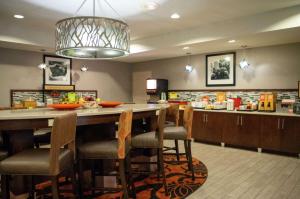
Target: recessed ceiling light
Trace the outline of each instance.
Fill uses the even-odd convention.
[[[191,48],[187,46],[186,46],[182,48],[184,49],[182,50],[189,50]]]
[[[15,13],[14,18],[20,19],[23,19],[25,17],[23,15],[16,14]]]
[[[237,41],[235,40],[229,40],[228,43],[235,43]]]
[[[177,13],[173,13],[170,17],[173,19],[179,19],[180,17],[181,16]]]
[[[159,4],[155,2],[149,1],[150,2],[146,2],[145,8],[149,10],[155,10],[159,5]]]

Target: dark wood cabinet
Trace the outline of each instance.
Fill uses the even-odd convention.
[[[259,115],[243,114],[239,114],[239,120],[238,137],[239,145],[247,147],[258,148],[259,148],[259,142],[261,123],[261,116]]]
[[[224,121],[223,134],[222,139],[224,143],[234,145],[239,145],[239,132],[240,124],[239,115],[237,114],[230,113],[226,113],[225,118],[224,116]]]
[[[295,153],[300,153],[300,118],[296,117],[270,116],[264,116],[263,120],[263,124],[261,130],[260,141],[261,139],[261,147],[264,149],[286,152]]]
[[[300,118],[296,117],[281,117],[281,139],[280,150],[286,152],[296,153],[300,153]]]
[[[261,120],[260,116],[256,115],[244,114],[228,113],[225,119],[225,127],[223,131],[223,141],[227,144],[235,145],[239,146],[248,147],[258,147],[259,145],[259,137],[261,124]]]
[[[260,137],[260,142],[261,148],[266,149],[274,150],[278,150],[280,148],[281,138],[281,118],[277,116],[263,116],[262,119],[262,123]]]
[[[205,140],[206,135],[205,126],[205,112],[195,111],[194,110],[193,117],[192,133],[192,137],[196,140]]]
[[[212,112],[208,111],[194,111],[194,115],[192,137],[197,141],[202,141],[216,143],[223,143],[236,146],[252,148],[259,148],[281,152],[296,153],[300,154],[300,117],[251,114],[237,113]]]
[[[214,142],[221,143],[222,141],[222,136],[223,130],[222,126],[224,125],[224,118],[225,118],[223,113],[207,112],[205,118],[205,128],[206,140],[210,142]]]
[[[223,121],[224,117],[223,114],[210,112],[205,112],[196,111],[194,112],[193,129],[193,137],[195,140],[211,142],[218,143],[220,143],[222,139],[222,129]]]

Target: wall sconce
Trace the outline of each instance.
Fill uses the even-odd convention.
[[[245,45],[240,46],[243,48],[243,58],[240,62],[239,65],[242,70],[246,70],[250,65],[246,59],[245,56],[245,54],[246,48],[249,46]]]
[[[194,67],[190,65],[186,65],[185,67],[185,71],[189,73],[192,72],[193,68]]]
[[[185,71],[189,73],[191,73],[193,69],[193,67],[190,62],[190,59],[191,53],[186,53],[188,61],[187,59],[187,65],[185,67]]]
[[[83,72],[87,72],[88,71],[88,67],[87,67],[84,65],[79,69]]]
[[[239,66],[240,64],[240,68],[244,70],[247,69],[250,65],[245,58],[240,62]]]
[[[44,63],[42,63],[38,65],[38,68],[42,70],[46,68],[48,66]]]

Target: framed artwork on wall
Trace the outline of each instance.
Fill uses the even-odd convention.
[[[72,83],[72,72],[71,74],[72,68],[72,59],[49,55],[44,55],[44,62],[47,66],[43,72],[43,81],[44,85],[71,85]]]
[[[227,53],[216,54],[208,55],[206,57],[206,86],[210,87],[215,86],[235,86],[236,80],[236,53],[234,52],[229,52]]]
[[[300,81],[298,81],[298,96],[300,99]]]

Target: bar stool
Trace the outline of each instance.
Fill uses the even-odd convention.
[[[168,109],[167,107],[166,118],[165,127],[172,126],[178,126],[179,124],[179,104],[171,103],[170,102]]]
[[[52,198],[59,199],[58,177],[61,173],[68,170],[72,172],[72,178],[73,188],[76,194],[76,182],[75,175],[73,167],[74,166],[75,146],[75,135],[76,129],[77,117],[76,113],[68,113],[70,114],[63,115],[56,118],[54,120],[51,136],[51,148],[49,149],[44,148],[36,149],[31,149],[25,150],[9,157],[0,162],[0,173],[3,180],[2,186],[3,194],[3,199],[9,199],[9,176],[12,175],[37,176],[49,176],[51,180],[52,184]]]
[[[8,154],[7,150],[4,149],[3,142],[3,138],[0,132],[0,161],[5,160],[3,159],[7,158]],[[0,191],[0,196],[1,198],[2,194]],[[1,183],[1,178],[0,180],[0,185]]]
[[[178,143],[175,147],[176,149],[177,162],[187,162],[188,164],[189,169],[192,173],[192,178],[194,181],[194,169],[192,163],[191,142],[192,125],[193,119],[193,109],[191,106],[187,106],[184,110],[183,121],[183,126],[171,126],[164,128],[164,139],[167,140],[173,140],[177,141],[178,140],[182,140],[184,141],[185,153],[187,161],[179,161],[179,154]],[[174,150],[174,148],[167,148],[167,150]]]
[[[79,174],[80,194],[81,198],[83,198],[83,189],[82,185],[83,179],[83,160],[117,160],[119,164],[119,172],[118,174],[120,177],[124,198],[129,198],[128,194],[128,190],[126,177],[125,172],[125,164],[127,164],[129,175],[131,177],[131,171],[130,158],[127,157],[130,151],[131,134],[132,120],[132,111],[128,110],[121,113],[119,120],[118,135],[118,139],[106,140],[95,141],[91,142],[87,142],[83,144],[78,147],[78,156]],[[115,188],[95,187],[95,174],[92,178],[92,182],[93,186],[92,189],[94,194],[94,190],[111,191],[115,192],[120,190],[119,188]],[[104,173],[104,175],[117,176],[117,175]],[[133,181],[130,181],[130,184],[134,190]]]
[[[34,134],[34,144],[36,148],[40,148],[41,145],[48,145],[50,143],[51,135],[51,128],[41,128],[43,129],[39,129],[35,130],[33,134]]]
[[[167,197],[168,193],[168,189],[166,181],[165,170],[164,171],[163,150],[163,139],[164,127],[166,115],[166,110],[165,108],[161,108],[159,112],[158,121],[158,128],[154,131],[144,133],[133,136],[132,139],[131,145],[133,149],[156,149],[157,153],[157,162],[134,162],[131,164],[157,164],[157,174],[159,178],[161,172],[163,179],[163,185],[165,190],[165,194]],[[133,173],[141,174],[150,173],[148,172],[147,172],[138,171]]]
[[[179,104],[171,103],[170,103],[168,108],[167,109],[166,118],[165,127],[179,126]],[[174,141],[175,147],[168,147],[164,146],[164,151],[175,150],[176,152],[177,161],[181,160],[180,159],[179,152],[178,140],[176,138]]]

